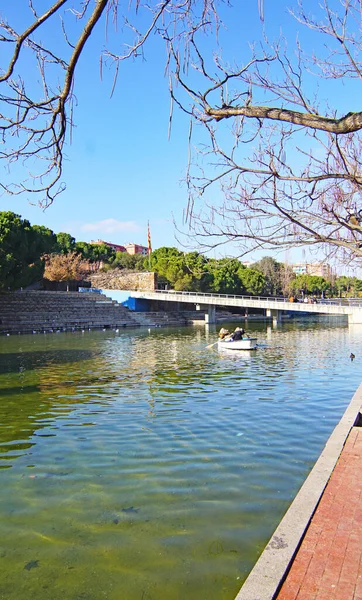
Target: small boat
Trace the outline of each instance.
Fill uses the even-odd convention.
[[[244,337],[244,338],[240,340],[225,339],[219,339],[217,343],[219,349],[240,350],[252,350],[257,348],[257,338]]]

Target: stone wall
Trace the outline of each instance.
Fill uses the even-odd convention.
[[[157,287],[157,277],[156,273],[150,272],[140,272],[128,271],[121,269],[113,269],[107,272],[100,272],[92,274],[88,278],[91,282],[92,287],[104,289],[147,291],[154,291]]]

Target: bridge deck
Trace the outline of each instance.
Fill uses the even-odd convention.
[[[140,298],[170,302],[192,303],[201,307],[217,306],[222,307],[255,308],[259,308],[273,311],[304,312],[308,312],[316,314],[324,314],[340,316],[347,315],[350,322],[358,323],[362,323],[362,299],[340,299],[322,300],[317,303],[291,302],[286,298],[280,297],[270,297],[244,296],[220,294],[211,294],[195,292],[184,292],[160,290],[153,291],[141,291],[143,292],[130,291],[130,295]]]

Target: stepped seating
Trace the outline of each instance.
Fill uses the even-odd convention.
[[[140,325],[131,312],[123,306],[102,295],[71,292],[24,291],[13,293],[9,292],[0,294],[0,333],[18,332],[25,333],[35,331],[72,330],[87,328],[103,328],[136,327]]]
[[[113,328],[146,326],[148,327],[183,326],[191,321],[186,313],[178,312],[149,312],[135,313],[108,297],[95,293],[40,291],[6,292],[0,293],[0,334],[13,333],[21,333],[81,330],[85,328]]]

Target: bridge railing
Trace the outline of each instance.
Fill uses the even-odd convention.
[[[325,304],[343,306],[351,306],[362,307],[362,299],[336,298],[331,298],[333,299],[323,300],[318,301],[318,303]]]
[[[212,293],[182,291],[170,290],[154,290],[155,293],[174,295],[181,295],[186,297],[195,297],[193,296],[203,297],[205,301],[209,298],[232,299],[238,300],[269,301],[277,302],[282,304],[290,302],[288,298],[277,296],[253,296]],[[351,306],[362,307],[362,299],[358,298],[333,298],[329,299],[318,299],[316,304],[342,306]],[[301,304],[304,303],[303,299],[297,301]]]
[[[238,295],[215,293],[191,292],[187,291],[165,290],[154,290],[155,293],[159,293],[172,295],[195,296],[202,297],[206,299],[209,298],[234,299],[251,300],[277,301],[285,303],[290,301],[286,298],[282,297],[272,297],[252,296]]]

